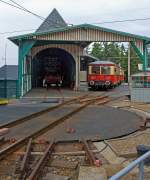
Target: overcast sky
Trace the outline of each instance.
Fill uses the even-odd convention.
[[[46,18],[54,7],[58,10],[67,23],[74,24],[90,23],[94,23],[108,21],[129,19],[140,18],[150,18],[150,0],[90,0],[14,0],[26,8]],[[7,5],[0,2],[0,33],[5,32],[18,30],[31,29],[37,29],[42,22],[41,20],[34,16],[22,11],[18,9],[13,8]],[[141,21],[120,23],[106,24],[100,24],[98,25],[114,29],[147,36],[150,36],[150,20],[145,21]],[[18,50],[17,46],[10,42],[6,37],[17,35],[20,33],[14,33],[12,34],[0,34],[0,66],[4,65],[4,48],[7,42],[7,64],[17,64],[18,60]],[[24,32],[20,34],[28,33],[29,32]],[[9,0],[4,1],[10,2]]]

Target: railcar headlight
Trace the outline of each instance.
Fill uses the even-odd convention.
[[[90,81],[90,85],[94,85],[94,81]]]
[[[106,81],[105,84],[106,85],[110,85],[110,81]]]

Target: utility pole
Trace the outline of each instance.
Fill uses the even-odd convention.
[[[5,81],[5,87],[4,85],[5,89],[5,98],[7,98],[7,42],[5,45],[5,53],[4,57],[5,65],[4,64],[5,70],[5,78],[4,83]]]
[[[131,60],[130,53],[131,55],[130,46],[130,41],[128,44],[128,83],[130,86],[130,82],[131,70]]]
[[[128,44],[128,85],[129,89],[128,87],[129,91],[129,95],[131,99],[131,55],[130,42]]]

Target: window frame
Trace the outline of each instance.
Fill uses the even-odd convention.
[[[95,66],[91,66],[91,74],[95,74],[100,75],[101,73],[101,71],[100,66],[94,65]],[[97,70],[94,70],[96,73],[93,72],[93,68],[97,68]],[[98,70],[99,68],[99,72]]]
[[[101,71],[101,75],[110,75],[111,73],[111,66],[100,66]],[[109,74],[108,72],[106,73],[102,73],[102,68],[109,68]]]

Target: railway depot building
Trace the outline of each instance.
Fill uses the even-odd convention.
[[[34,88],[42,87],[42,82],[44,77],[47,72],[56,73],[54,74],[60,73],[63,77],[62,87],[75,87],[72,89],[79,90],[84,82],[85,84],[87,80],[87,73],[86,66],[87,60],[85,50],[86,47],[93,42],[129,42],[134,50],[141,60],[144,66],[145,71],[147,67],[147,50],[146,46],[150,43],[150,38],[143,36],[136,35],[105,28],[89,24],[73,25],[69,25],[65,22],[56,9],[55,8],[37,30],[33,33],[12,37],[8,38],[19,47],[18,74],[18,97],[22,96],[30,90]]]

